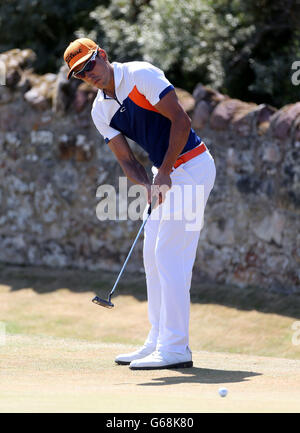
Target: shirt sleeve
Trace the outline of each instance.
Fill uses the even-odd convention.
[[[103,137],[106,143],[108,143],[111,139],[120,134],[120,131],[117,130],[113,128],[104,122],[101,118],[97,112],[97,109],[93,107],[91,114],[93,121],[96,127],[99,132]]]
[[[147,62],[143,62],[141,67],[136,69],[133,73],[134,82],[137,87],[138,91],[144,95],[151,105],[155,105],[170,91],[174,89],[174,87],[164,75],[163,71]]]

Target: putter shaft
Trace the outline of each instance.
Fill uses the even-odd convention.
[[[151,202],[150,204],[147,212],[147,216],[143,222],[138,232],[130,250],[123,265],[112,289],[108,296],[108,300],[104,300],[97,296],[94,297],[92,301],[93,302],[99,305],[104,306],[108,308],[111,308],[115,305],[111,303],[111,297],[115,290],[123,272],[129,259],[139,237],[148,219],[151,214],[152,209]]]

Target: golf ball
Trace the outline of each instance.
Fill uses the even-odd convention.
[[[220,396],[222,397],[226,397],[226,396],[228,392],[226,388],[220,388],[219,391],[218,390]]]

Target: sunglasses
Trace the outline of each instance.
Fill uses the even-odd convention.
[[[95,66],[96,63],[96,59],[98,51],[97,49],[93,54],[91,58],[87,61],[82,69],[76,72],[73,72],[73,76],[76,78],[81,79],[85,78],[86,71],[87,72],[89,72],[93,70]]]

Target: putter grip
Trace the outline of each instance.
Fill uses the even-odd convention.
[[[157,199],[155,196],[153,200],[149,205],[148,210],[147,214],[148,212],[148,215],[150,215],[152,211],[152,210],[155,205]]]

